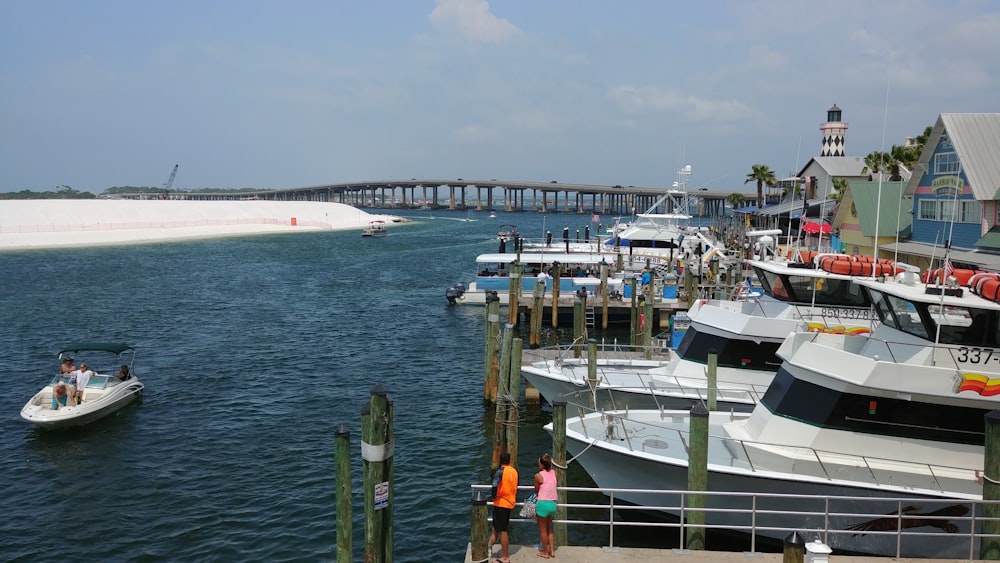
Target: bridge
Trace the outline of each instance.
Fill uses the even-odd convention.
[[[259,199],[285,201],[313,201],[336,202],[360,207],[402,209],[440,209],[490,211],[532,211],[552,213],[605,213],[626,215],[647,210],[667,192],[666,188],[569,183],[470,179],[412,179],[408,180],[374,180],[270,190],[213,193],[207,192],[190,193],[170,192],[169,199],[217,200]],[[698,215],[721,215],[728,192],[701,189],[688,194],[698,205]],[[126,198],[157,197],[150,194],[130,194],[121,196]]]

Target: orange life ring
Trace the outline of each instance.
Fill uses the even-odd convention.
[[[979,271],[968,280],[968,286],[974,293],[979,294],[980,292],[980,286],[987,281],[992,280],[1000,280],[1000,273],[984,272]]]
[[[904,271],[884,258],[875,263],[873,257],[849,257],[845,260],[839,256],[823,256],[819,262],[819,267],[823,270],[835,274],[858,276],[872,276],[895,275]],[[857,261],[851,258],[862,258]]]
[[[987,280],[979,284],[979,289],[978,293],[982,298],[996,302],[1000,302],[1000,279],[990,279],[992,280]]]

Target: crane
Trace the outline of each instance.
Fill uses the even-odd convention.
[[[168,180],[163,186],[165,193],[169,193],[170,189],[171,189],[176,175],[178,170],[179,165],[175,164],[170,175]]]

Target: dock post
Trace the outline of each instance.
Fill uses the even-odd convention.
[[[783,545],[783,554],[782,563],[803,563],[805,552],[805,543],[803,538],[797,532],[793,531],[784,538]]]
[[[707,407],[709,411],[717,411],[717,372],[718,354],[716,349],[709,349],[707,359],[708,363],[707,368]]]
[[[685,276],[684,281],[685,291],[687,295],[687,302],[689,308],[698,298],[698,294],[697,283],[694,272],[692,270],[690,264],[685,264]]]
[[[478,489],[474,489],[472,493],[471,504],[471,557],[472,561],[485,561],[489,559],[488,546],[488,537],[490,533],[489,527],[487,505],[489,494],[489,490]]]
[[[337,558],[338,563],[350,563],[353,557],[352,530],[352,501],[350,443],[350,431],[346,424],[342,424],[335,430],[335,456],[337,501],[336,502]]]
[[[629,346],[636,346],[637,319],[636,302],[637,298],[635,290],[636,286],[634,278],[627,278],[624,283],[628,286],[631,297],[630,312],[630,337]]]
[[[624,266],[623,264],[624,262],[622,253],[620,251],[617,253],[616,260],[616,272],[620,272],[624,270]]]
[[[653,347],[652,344],[652,335],[654,312],[654,302],[650,299],[646,299],[644,305],[644,310],[643,315],[644,323],[641,328],[642,334],[642,341],[644,352],[644,357],[648,360],[652,358]]]
[[[982,500],[987,501],[992,501],[1000,499],[1000,410],[992,410],[984,415],[985,423],[985,444]],[[984,560],[1000,560],[1000,537],[995,536],[1000,533],[1000,523],[994,519],[1000,518],[1000,505],[993,503],[983,504],[982,537],[980,541],[980,558]]]
[[[512,359],[508,387],[508,402],[507,415],[505,423],[506,442],[512,465],[516,463],[519,439],[518,435],[519,423],[519,403],[521,384],[521,370],[523,346],[523,340],[515,337],[512,341],[511,355]]]
[[[492,459],[492,466],[494,470],[500,465],[499,460],[501,452],[507,448],[506,440],[505,423],[507,418],[508,398],[510,394],[509,388],[512,344],[513,336],[513,325],[507,324],[504,331],[502,341],[501,358],[495,407],[494,424],[494,439]]]
[[[508,319],[508,323],[512,324],[516,326],[518,324],[519,310],[519,300],[521,292],[521,281],[522,265],[517,261],[510,263],[509,274],[508,304],[509,310]]]
[[[553,520],[554,546],[567,546],[567,526],[565,521],[567,516],[566,472],[566,422],[567,418],[566,407],[567,403],[564,397],[560,397],[551,401],[553,426],[552,437],[552,457],[557,479],[557,511]]]
[[[536,282],[533,294],[533,302],[530,320],[530,325],[529,346],[540,346],[541,342],[541,334],[542,320],[544,312],[544,305],[543,303],[545,291],[545,282],[541,280]]]
[[[608,329],[608,323],[609,292],[608,281],[608,264],[603,257],[600,263],[600,280],[601,278],[600,292],[602,299],[602,329]]]
[[[705,550],[705,531],[706,513],[702,510],[706,505],[706,495],[696,493],[705,491],[707,487],[707,464],[709,413],[701,402],[697,402],[692,408],[690,414],[690,434],[688,480],[688,498],[686,514],[685,547],[694,550]]]
[[[574,358],[578,358],[582,357],[582,340],[585,332],[584,327],[585,322],[584,317],[584,302],[578,293],[574,299],[573,334],[573,342]]]
[[[362,407],[362,460],[365,488],[365,563],[392,563],[392,491],[393,487],[391,461],[393,453],[392,430],[392,409],[387,390],[379,383],[372,387],[370,403]]]
[[[551,325],[554,329],[558,327],[559,302],[561,279],[561,265],[557,262],[553,262],[552,266],[553,272],[552,280],[553,284],[551,294]]]
[[[487,292],[486,298],[485,360],[484,367],[484,401],[492,403],[496,401],[499,363],[498,352],[499,326],[499,298],[495,292]]]

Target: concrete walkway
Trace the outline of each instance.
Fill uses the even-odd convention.
[[[553,563],[639,563],[647,561],[663,561],[671,563],[734,563],[738,562],[753,563],[780,563],[783,559],[783,553],[762,553],[703,551],[689,551],[666,549],[654,549],[622,547],[610,549],[598,547],[566,546],[558,548]],[[926,559],[855,556],[844,556],[833,554],[830,558],[830,563],[958,563],[969,560],[953,559]],[[538,557],[535,546],[511,546],[510,547],[510,563],[537,563],[545,559]],[[471,563],[471,545],[466,548],[465,563]],[[496,545],[490,562],[494,563],[501,552]]]

